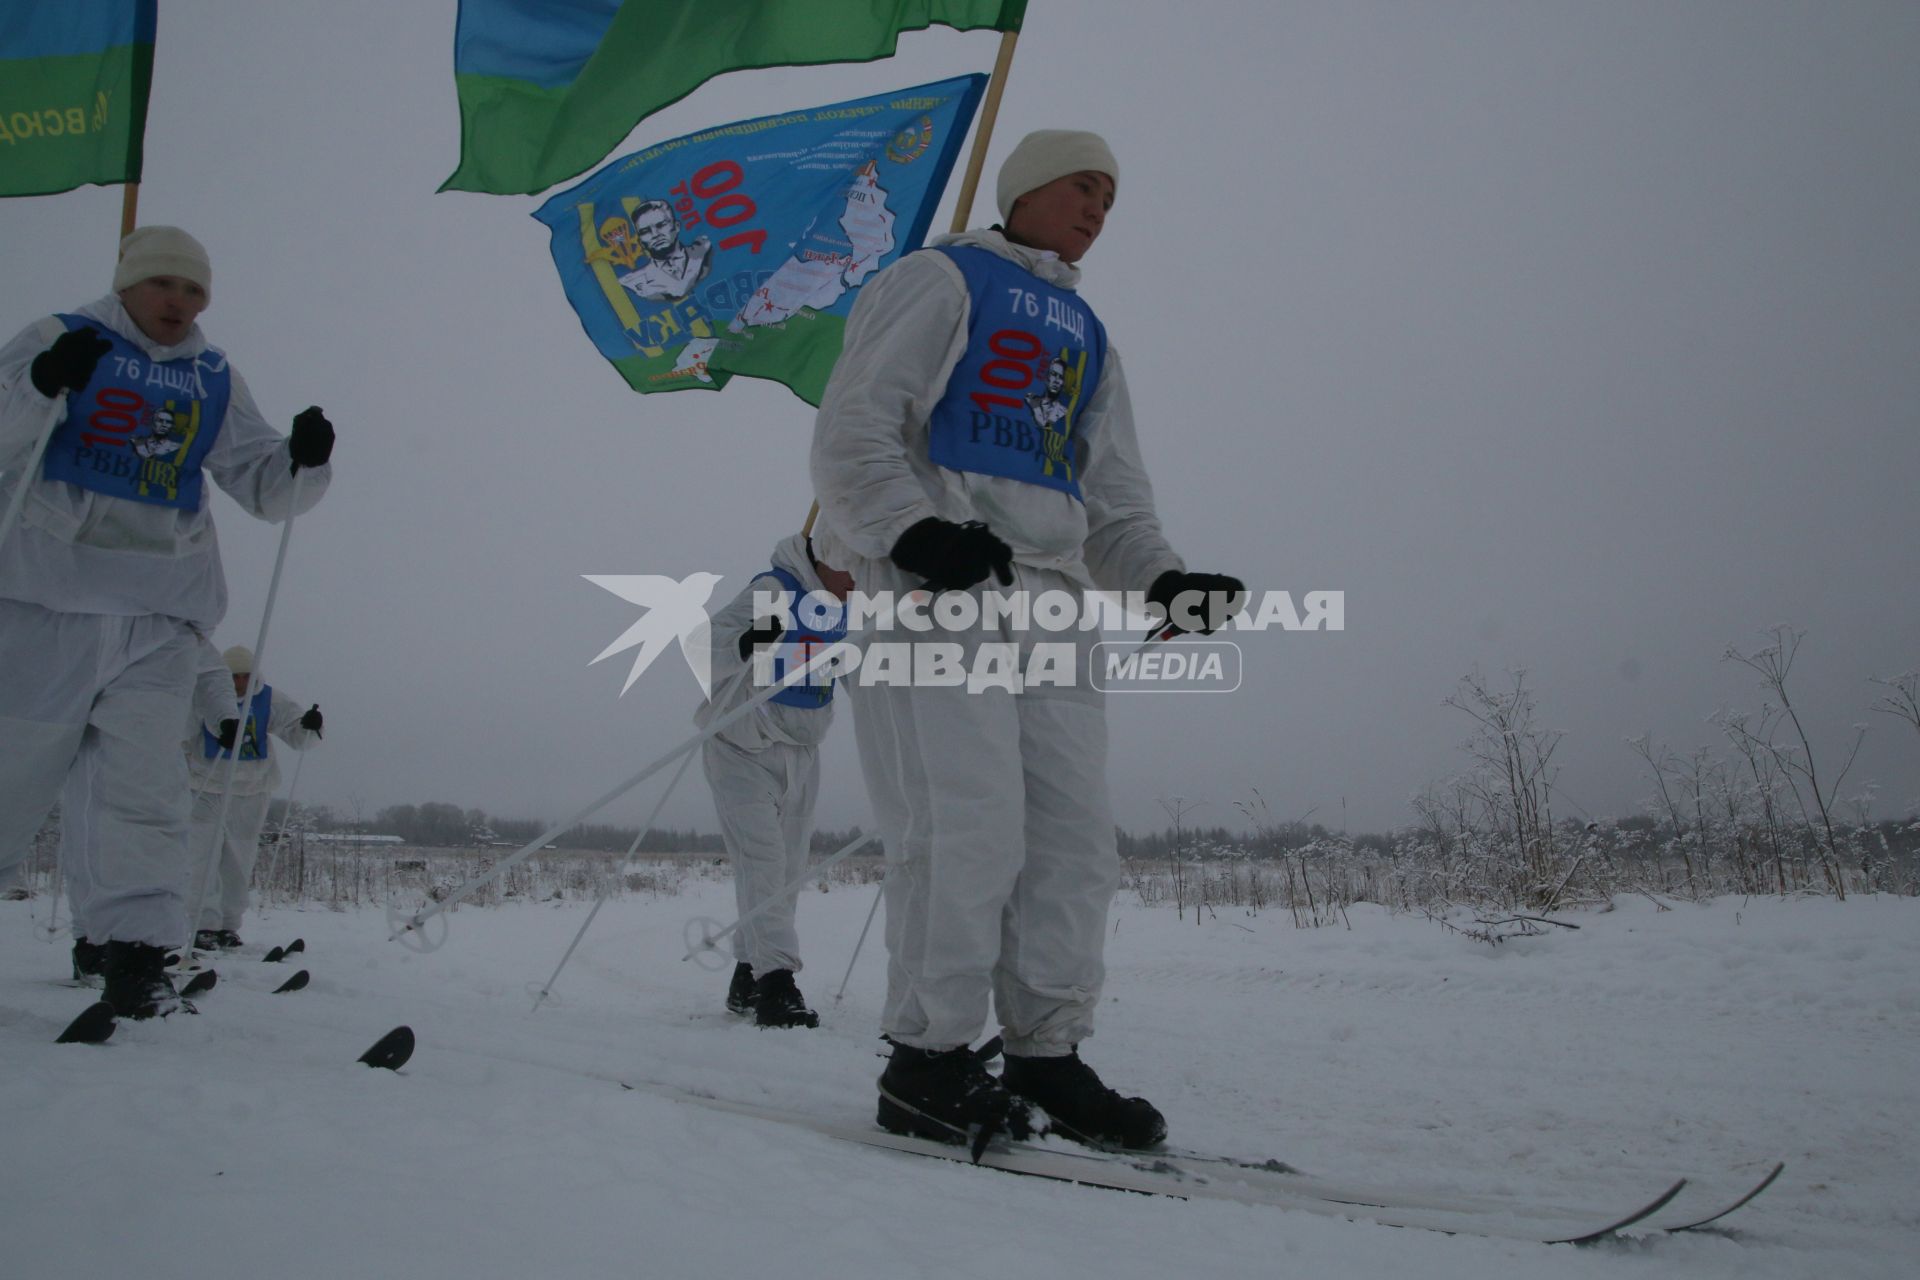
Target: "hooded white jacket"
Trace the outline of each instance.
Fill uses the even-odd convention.
[[[944,253],[922,251],[905,256],[862,288],[846,328],[843,349],[817,416],[810,473],[821,509],[814,536],[817,555],[860,576],[857,558],[883,562],[901,533],[929,515],[952,521],[982,520],[1011,547],[1018,563],[1061,571],[1075,580],[1109,591],[1146,590],[1163,571],[1185,568],[1162,534],[1141,455],[1120,354],[1109,344],[1097,389],[1075,423],[1083,501],[1056,490],[1011,479],[946,469],[928,459],[928,421],[966,347],[970,300],[962,273]],[[935,238],[935,245],[976,246],[1013,261],[1052,285],[1075,290],[1081,272],[1052,253],[1014,244],[994,230]]]
[[[31,477],[20,525],[0,548],[0,596],[63,612],[123,615],[160,614],[178,618],[208,632],[223,618],[227,603],[226,586],[209,502],[195,512],[114,498],[38,473]],[[311,509],[325,493],[331,479],[331,466],[301,470],[297,506],[287,438],[268,424],[237,369],[222,430],[204,462],[205,473],[252,516],[278,522]],[[66,330],[55,316],[28,326],[0,350],[0,509],[4,511],[53,404],[32,385],[29,365]],[[135,344],[157,362],[198,355],[210,345],[197,324],[181,344],[161,347],[143,334],[113,294],[73,312]]]
[[[753,598],[756,592],[777,592],[780,588],[774,580],[761,578],[751,583],[711,619],[711,688],[714,695],[695,712],[695,724],[703,728],[763,690],[754,685],[751,674],[735,683],[735,677],[750,664],[739,656],[738,638],[753,627]],[[811,747],[824,740],[834,713],[833,701],[817,708],[791,707],[770,699],[715,736],[743,750],[755,751],[776,742]],[[826,590],[808,557],[805,536],[795,533],[775,546],[770,562],[794,575],[808,592]],[[823,563],[834,565],[832,560],[822,556]]]

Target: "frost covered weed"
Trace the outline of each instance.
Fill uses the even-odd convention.
[[[440,901],[461,885],[492,870],[498,854],[491,850],[306,843],[296,833],[284,858],[272,859],[270,846],[263,849],[255,870],[255,901],[353,906],[399,901]],[[691,883],[731,879],[729,860],[710,854],[648,854],[629,859],[613,853],[550,852],[513,865],[497,880],[468,895],[464,905],[495,906],[511,902],[591,902],[602,896],[674,897]],[[850,858],[815,880],[821,890],[876,882],[880,875],[878,858]]]
[[[1498,833],[1465,825],[1353,838],[1296,823],[1238,838],[1224,831],[1187,839],[1176,857],[1165,834],[1127,839],[1123,887],[1144,906],[1195,911],[1202,921],[1231,910],[1250,915],[1285,910],[1301,928],[1341,923],[1341,913],[1355,903],[1371,903],[1406,912],[1484,917],[1548,916],[1556,909],[1603,904],[1622,894],[1697,901],[1725,895],[1833,896],[1822,832],[1780,829],[1778,855],[1757,856],[1751,831],[1714,832],[1704,841],[1662,830],[1650,822],[1565,824],[1554,833],[1558,856],[1541,879],[1541,865],[1522,856]],[[1920,896],[1920,823],[1836,827],[1836,841],[1846,857],[1840,871],[1848,891]],[[1186,902],[1176,908],[1176,882],[1184,887]]]
[[[1804,634],[1781,625],[1765,631],[1768,643],[1750,652],[1729,647],[1725,657],[1757,674],[1767,699],[1755,713],[1724,711],[1713,717],[1731,753],[1722,759],[1706,748],[1683,758],[1643,737],[1627,744],[1647,765],[1656,789],[1643,814],[1622,820],[1566,817],[1554,756],[1562,734],[1540,726],[1525,670],[1511,670],[1501,682],[1470,674],[1445,701],[1472,721],[1463,749],[1468,770],[1423,790],[1412,802],[1419,825],[1390,835],[1351,838],[1300,818],[1279,821],[1262,795],[1235,804],[1249,831],[1192,830],[1183,819],[1205,801],[1163,801],[1175,823],[1167,832],[1122,839],[1127,888],[1147,907],[1171,906],[1183,921],[1190,907],[1198,924],[1218,917],[1223,906],[1248,912],[1284,907],[1302,928],[1337,923],[1355,901],[1418,913],[1491,945],[1552,926],[1555,909],[1607,903],[1620,894],[1700,900],[1728,894],[1844,897],[1854,892],[1920,896],[1920,822],[1873,821],[1871,785],[1849,796],[1843,790],[1863,729],[1831,761],[1819,758],[1788,693],[1788,673]],[[1920,730],[1920,675],[1907,672],[1873,682],[1889,691],[1870,708]]]
[[[283,848],[270,830],[264,839],[254,868],[253,899],[256,905],[315,905],[338,909],[395,902],[409,904],[443,900],[462,884],[490,871],[511,849],[464,847],[437,848],[337,839],[318,839],[303,831],[290,832]],[[674,897],[691,882],[731,880],[731,867],[727,857],[706,852],[641,854],[629,859],[618,853],[554,850],[513,865],[500,878],[467,896],[462,905],[495,906],[510,902],[591,902],[602,896]],[[37,899],[57,894],[58,817],[44,825],[23,868],[24,883]],[[818,891],[877,884],[885,873],[880,857],[874,855],[850,857],[811,880]]]
[[[1751,831],[1713,825],[1704,840],[1693,830],[1677,835],[1648,821],[1563,827],[1555,836],[1563,855],[1550,886],[1554,908],[1537,908],[1533,867],[1497,835],[1468,825],[1353,838],[1299,822],[1265,824],[1250,835],[1222,830],[1122,836],[1122,890],[1144,908],[1166,908],[1203,925],[1283,911],[1297,928],[1345,927],[1348,908],[1360,902],[1421,914],[1492,942],[1529,932],[1525,917],[1547,918],[1556,909],[1603,904],[1620,895],[1699,900],[1726,895],[1831,895],[1821,836],[1780,828],[1759,842]],[[306,904],[341,908],[442,899],[456,887],[493,868],[498,850],[310,842],[295,832],[284,850],[265,844],[255,868],[255,901],[262,905]],[[467,901],[473,906],[520,902],[590,902],[601,896],[671,898],[692,883],[730,880],[728,859],[710,854],[648,854],[629,861],[613,853],[548,852],[521,862]],[[1879,823],[1837,827],[1848,891],[1920,896],[1920,823]],[[876,885],[885,873],[879,856],[850,857],[810,882],[820,892]],[[38,896],[56,892],[57,831],[47,831],[26,866],[26,883]]]

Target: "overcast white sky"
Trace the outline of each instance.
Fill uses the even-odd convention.
[[[1111,700],[1116,816],[1132,828],[1164,823],[1159,799],[1184,795],[1200,821],[1232,822],[1257,787],[1275,813],[1376,830],[1411,822],[1410,795],[1462,767],[1466,718],[1441,704],[1464,672],[1529,666],[1545,724],[1564,730],[1561,783],[1573,813],[1627,814],[1651,791],[1622,740],[1646,731],[1682,750],[1717,742],[1708,714],[1761,696],[1719,653],[1779,621],[1810,632],[1792,678],[1818,747],[1837,754],[1857,721],[1872,725],[1847,791],[1878,781],[1881,813],[1920,808],[1920,733],[1868,709],[1879,677],[1920,665],[1920,232],[1920,6],[1909,3],[1192,0],[1032,0],[986,176],[1030,127],[1091,127],[1108,135],[1122,167],[1117,208],[1085,266],[1085,292],[1124,353],[1164,523],[1193,568],[1234,572],[1260,588],[1345,590],[1346,632],[1249,636],[1239,694]],[[658,664],[622,699],[623,659],[587,666],[634,613],[581,574],[719,572],[725,599],[805,515],[811,411],[782,387],[737,379],[725,393],[637,396],[600,360],[564,301],[530,197],[433,194],[458,159],[452,3],[167,0],[160,21],[140,220],[185,225],[212,249],[217,299],[203,321],[276,420],[319,402],[340,430],[333,492],[296,530],[267,663],[270,680],[323,705],[330,731],[300,790],[344,810],[440,799],[508,816],[560,817],[688,734],[697,691],[683,663]],[[998,37],[936,30],[907,37],[891,62],[724,76],[638,128],[624,151],[718,123],[990,69]],[[119,188],[0,202],[7,329],[104,293],[113,267]],[[252,642],[277,538],[217,498],[235,604],[218,642]],[[848,723],[827,748],[820,822],[868,821]],[[662,821],[714,829],[710,799],[693,769]],[[604,815],[635,822],[653,802],[650,784]]]

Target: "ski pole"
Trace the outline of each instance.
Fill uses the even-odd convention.
[[[56,395],[52,400],[38,439],[18,472],[17,482],[4,516],[0,518],[0,547],[3,547],[21,519],[25,497],[34,480],[44,454],[59,423],[66,402],[64,395]]]
[[[749,921],[780,904],[793,895],[810,879],[822,874],[877,837],[857,834],[854,839],[818,865],[803,871],[801,875],[789,883],[775,896],[741,917],[715,934],[707,934],[682,957],[682,963],[698,954],[714,951],[718,944]],[[689,926],[705,922],[696,917],[688,922]]]
[[[213,829],[214,837],[209,857],[196,871],[196,880],[190,885],[188,904],[190,910],[187,927],[188,935],[181,947],[182,967],[188,966],[193,955],[192,945],[209,891],[218,878],[218,865],[226,837],[226,824],[231,805],[233,790],[253,698],[261,685],[269,630],[296,517],[290,513],[283,526],[266,600],[253,651],[254,658],[245,689],[237,703],[235,741],[225,760],[220,801]],[[296,466],[289,505],[290,512],[297,511],[304,478]],[[268,725],[257,725],[259,738],[267,737]]]
[[[53,863],[50,891],[51,902],[48,922],[45,928],[48,942],[54,940],[58,935],[58,927],[57,923],[63,890],[63,868],[57,851]]]
[[[1137,657],[1155,644],[1166,642],[1179,632],[1177,627],[1169,622],[1153,631],[1134,651],[1130,657]]]
[[[834,998],[836,1005],[842,1000],[858,957],[884,894],[885,884],[884,875],[877,889],[876,895],[851,956],[841,985]]]
[[[547,976],[547,982],[534,997],[534,1005],[529,1013],[539,1013],[541,1000],[553,993],[553,984],[557,983],[567,961],[574,959],[574,949],[593,926],[593,919],[612,896],[612,886],[607,884],[593,901],[593,908],[574,935],[574,939],[566,945],[566,952],[557,965],[553,965],[553,973]],[[639,842],[647,840],[647,831],[653,827],[653,819],[659,818],[661,809],[666,807],[666,796],[673,794],[689,765],[693,763],[693,753],[690,749],[670,779],[666,779],[666,789],[653,804],[653,811],[634,834],[634,841],[626,849],[626,858],[622,858],[615,875],[626,875],[626,871],[634,862],[634,856],[639,850]],[[726,683],[714,698],[714,705],[723,704],[730,698],[751,669],[743,665]]]
[[[624,875],[637,852],[640,844],[693,759],[693,753],[689,751],[637,832],[631,845],[616,869],[616,875]],[[612,889],[609,884],[601,890],[592,909],[570,943],[552,974],[536,995],[531,1011],[536,1011],[547,996],[599,912],[611,895]],[[727,683],[715,698],[716,705],[722,704],[731,697],[749,670],[750,666],[744,666]]]
[[[271,903],[274,875],[294,816],[294,802],[306,756],[306,749],[302,749],[298,754],[286,798],[282,824],[275,838],[263,879],[265,906]]]
[[[531,1012],[537,1011],[541,1003],[550,993],[554,984],[601,909],[611,897],[612,889],[610,884],[603,887],[586,919],[579,928],[547,981],[536,994]],[[691,763],[694,753],[690,751],[684,755],[680,765],[659,798],[653,810],[642,824],[632,844],[616,869],[616,875],[624,875],[646,833]]]
[[[41,866],[46,844],[36,836],[29,845],[30,855],[19,863],[12,874],[17,880],[18,887],[28,894],[30,926],[33,932],[42,936],[41,941],[53,943],[59,936],[58,920],[62,882],[58,848],[54,848],[47,895],[51,900],[47,921],[43,925],[39,918],[39,896],[32,888]]]
[[[858,652],[850,642],[842,641],[824,649],[717,720],[685,740],[600,797],[565,818],[483,874],[468,880],[434,903],[403,918],[390,913],[390,942],[419,931],[424,924],[450,910],[465,898],[494,881],[561,834],[580,823],[741,718],[785,688],[826,667],[837,663],[845,653]]]
[[[1168,641],[1178,635],[1185,633],[1180,626],[1172,622],[1170,610],[1168,615],[1148,636],[1131,656],[1136,657],[1143,653],[1154,644]],[[1211,632],[1198,632],[1203,635]]]

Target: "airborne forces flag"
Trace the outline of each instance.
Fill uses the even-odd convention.
[[[872,273],[921,245],[987,79],[973,75],[890,93],[711,128],[622,157],[547,202],[533,215],[550,228],[552,254],[570,302],[595,345],[637,392],[722,388],[733,374],[777,380],[814,406],[822,396],[855,295]]]
[[[461,163],[441,189],[532,194],[579,175],[606,157],[637,123],[721,74],[745,69],[872,61],[892,56],[901,34],[938,25],[961,31],[1019,31],[1028,0],[566,0],[460,0],[453,62],[461,117]]]
[[[52,194],[91,184],[137,183],[140,179],[156,25],[156,0],[0,0],[0,197]]]

